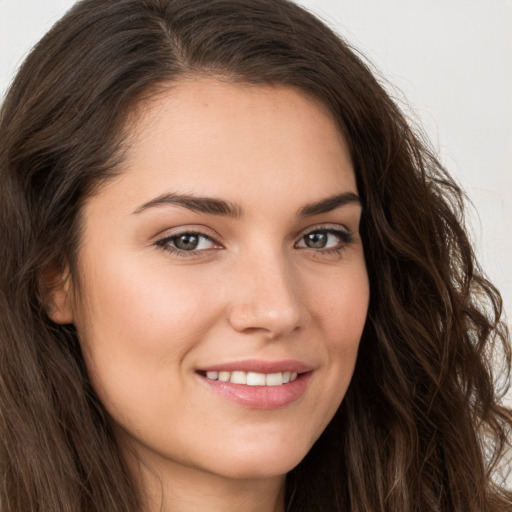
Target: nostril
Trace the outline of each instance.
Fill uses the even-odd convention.
[[[267,338],[273,339],[288,335],[304,327],[308,322],[310,317],[308,311],[296,300],[293,304],[273,305],[262,300],[262,304],[241,304],[231,308],[229,312],[229,320],[230,324],[236,331],[247,334],[253,334],[264,333]]]

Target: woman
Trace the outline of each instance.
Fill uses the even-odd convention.
[[[510,366],[509,336],[500,321],[501,296],[480,273],[461,222],[462,193],[408,126],[400,112],[349,47],[309,13],[284,0],[85,0],[77,4],[37,46],[22,67],[3,105],[0,134],[2,272],[1,276],[2,511],[229,511],[510,511],[512,496],[500,483],[496,469],[506,448],[512,413],[500,405],[490,365],[499,354],[506,376]]]

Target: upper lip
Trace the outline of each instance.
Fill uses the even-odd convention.
[[[289,372],[304,373],[312,371],[313,367],[311,365],[295,360],[276,360],[276,361],[252,359],[244,360],[215,364],[199,368],[198,371],[206,372],[215,371],[225,371],[227,372],[240,371],[262,373],[268,374],[272,373]]]

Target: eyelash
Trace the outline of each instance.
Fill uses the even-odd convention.
[[[339,227],[325,226],[319,226],[304,233],[294,245],[296,248],[298,243],[302,242],[306,236],[314,234],[324,234],[336,236],[339,240],[339,244],[331,248],[321,248],[317,249],[308,247],[304,247],[307,251],[323,255],[340,255],[355,239],[353,234],[347,230],[340,229]],[[157,241],[155,245],[167,253],[178,257],[187,258],[201,257],[208,249],[196,249],[188,251],[177,248],[170,245],[172,242],[185,235],[197,236],[199,239],[208,240],[221,247],[221,244],[212,237],[201,232],[192,230],[186,230],[171,235]]]
[[[187,258],[202,257],[207,249],[194,250],[186,251],[170,245],[172,242],[185,235],[196,236],[202,240],[208,240],[216,244],[220,245],[213,237],[197,231],[191,230],[186,230],[171,235],[157,241],[155,245],[160,248],[166,253],[180,257]]]
[[[355,237],[350,231],[342,229],[338,227],[328,226],[319,226],[306,232],[302,235],[298,242],[296,242],[295,247],[299,243],[305,240],[308,235],[317,234],[322,234],[333,235],[338,238],[338,243],[336,246],[329,248],[322,248],[318,249],[307,247],[304,248],[318,256],[340,255],[347,247],[355,241]]]

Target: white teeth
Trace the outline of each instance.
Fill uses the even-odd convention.
[[[235,371],[231,373],[230,383],[241,384],[246,384],[247,382],[247,375],[245,372],[239,371]]]
[[[247,385],[254,386],[265,386],[266,382],[266,378],[265,374],[261,373],[252,372],[248,372],[247,375]]]
[[[221,381],[226,382],[230,380],[231,374],[230,372],[221,371],[218,375],[218,380]]]
[[[235,371],[231,372],[221,371],[206,371],[206,377],[211,380],[218,380],[224,382],[230,382],[236,384],[243,384],[251,386],[277,386],[294,381],[298,376],[298,372],[282,372],[269,374],[253,372]]]
[[[266,385],[269,386],[275,386],[282,385],[283,383],[283,374],[281,373],[276,373],[272,374],[267,374],[266,377]]]

